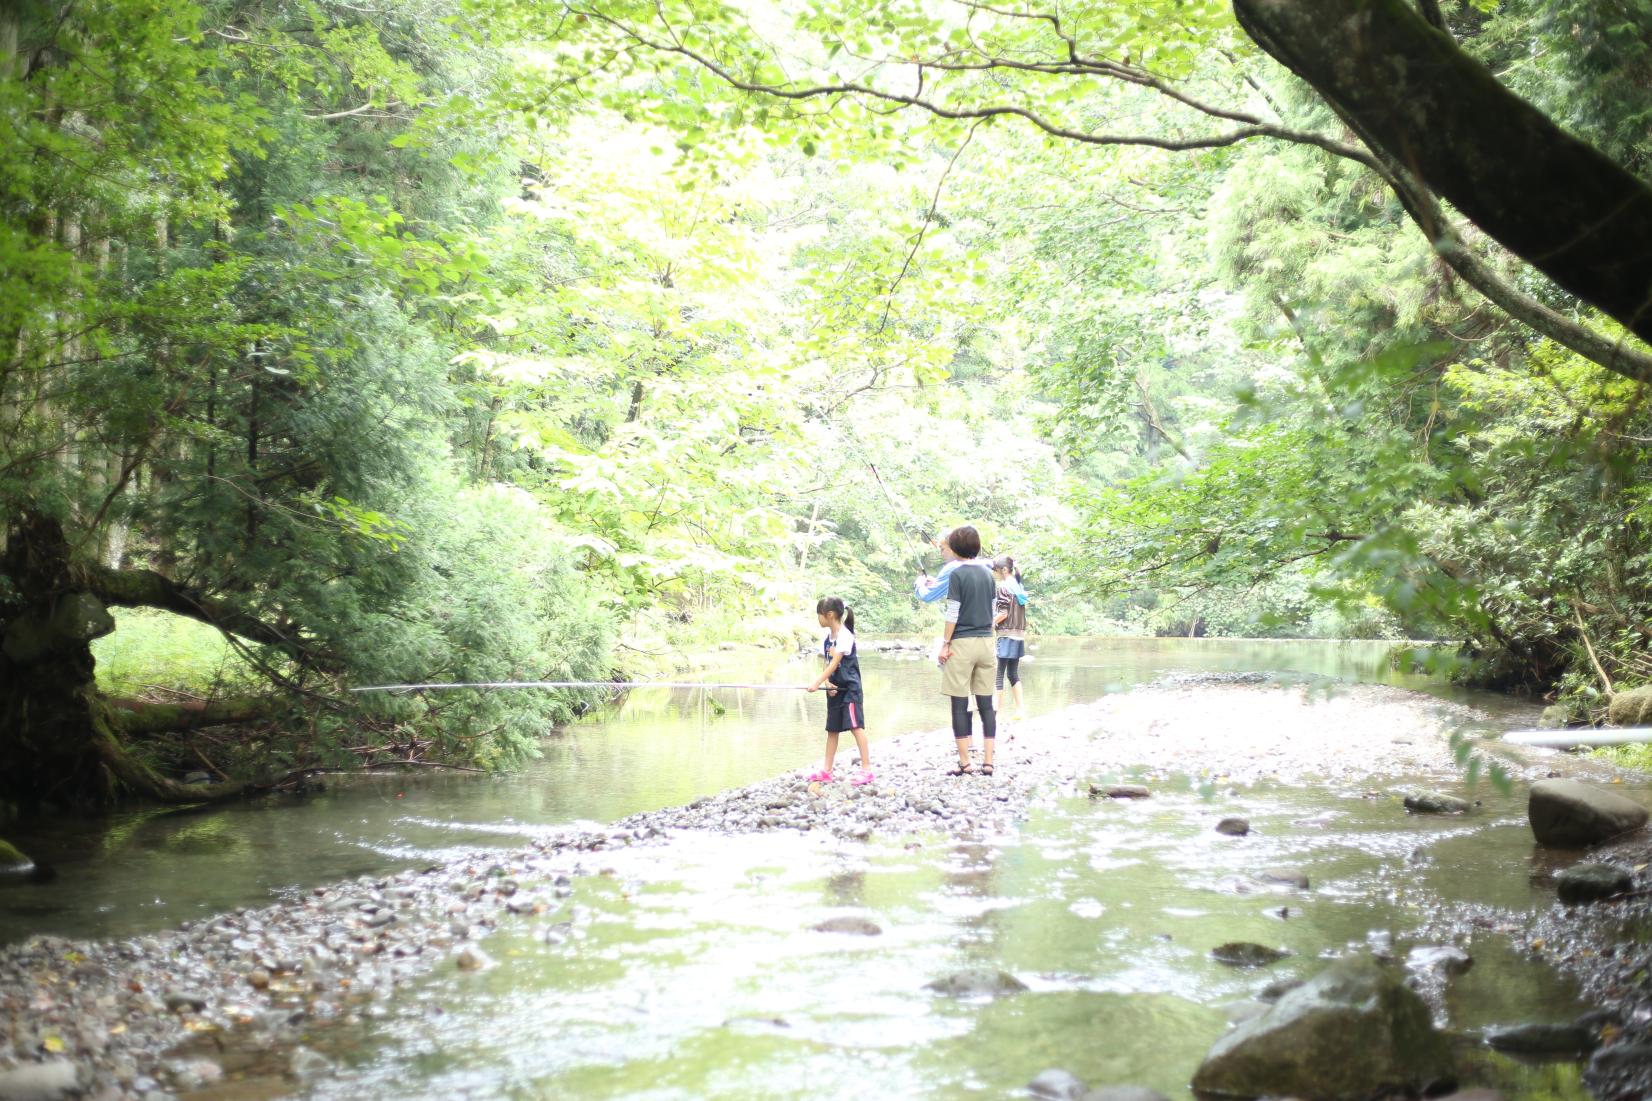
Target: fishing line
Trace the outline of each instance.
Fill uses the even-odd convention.
[[[638,681],[508,681],[504,682],[437,682],[363,686],[348,689],[355,693],[458,689],[582,688],[600,688],[613,689],[650,687],[692,689],[733,689],[806,691],[808,686],[791,684],[766,684]]]

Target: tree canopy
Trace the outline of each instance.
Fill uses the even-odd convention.
[[[816,595],[843,594],[872,631],[923,625],[904,592],[937,529],[969,519],[1027,568],[1041,630],[1420,636],[1459,642],[1483,681],[1559,692],[1578,716],[1647,673],[1646,419],[1647,129],[1652,97],[1644,4],[1179,3],[996,5],[964,0],[861,0],[767,4],[398,0],[369,10],[334,0],[36,3],[0,12],[0,640],[0,799],[105,798],[129,789],[182,800],[272,784],[305,767],[413,760],[508,765],[588,699],[577,695],[359,696],[350,686],[420,680],[600,679],[665,651],[736,639],[790,642]],[[237,674],[208,692],[120,698],[98,689],[92,645],[138,606],[209,622],[238,654]],[[205,760],[223,781],[205,791],[178,778]]]

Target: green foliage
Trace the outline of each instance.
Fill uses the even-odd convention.
[[[92,647],[97,663],[98,684],[101,689],[116,696],[143,696],[156,690],[180,691],[198,695],[216,694],[253,683],[255,673],[217,630],[202,623],[170,613],[141,608],[115,611],[116,631],[94,642]]]

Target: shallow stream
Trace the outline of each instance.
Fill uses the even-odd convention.
[[[1520,799],[1480,785],[1481,808],[1468,820],[1410,816],[1398,809],[1392,780],[1373,787],[1343,769],[1320,781],[1229,783],[1224,776],[1157,771],[1148,801],[1094,801],[1079,787],[1049,792],[1021,829],[966,839],[895,833],[855,842],[821,832],[707,833],[596,855],[561,912],[507,924],[485,942],[499,966],[476,974],[440,969],[387,1002],[308,1037],[337,1067],[304,1089],[257,1067],[200,1097],[607,1098],[1006,1097],[1047,1067],[1064,1067],[1096,1085],[1134,1083],[1186,1098],[1189,1074],[1235,1010],[1269,980],[1312,972],[1317,957],[1359,945],[1404,957],[1410,945],[1457,939],[1477,960],[1435,1003],[1443,1025],[1469,1036],[1487,1025],[1570,1020],[1581,1010],[1570,987],[1543,964],[1512,952],[1504,934],[1553,897],[1539,880]],[[620,713],[552,735],[539,762],[509,777],[395,776],[264,807],[126,819],[101,832],[17,840],[60,868],[58,882],[0,894],[0,940],[40,932],[115,937],[174,925],[186,918],[298,895],[320,882],[457,858],[484,845],[514,846],[572,820],[610,821],[813,764],[819,749],[819,698],[783,692],[726,691],[710,707],[697,692],[636,693]],[[1533,710],[1496,697],[1471,697],[1388,668],[1386,644],[1129,639],[1046,641],[1025,668],[1031,714],[1043,714],[1181,672],[1268,671],[1328,693],[1339,684],[1382,682],[1419,690],[1413,709],[1426,719],[1436,698],[1480,707],[1476,726],[1524,725]],[[941,725],[931,664],[891,653],[864,658],[873,739]],[[1487,1055],[1485,1076],[1516,1098],[1586,1098],[1575,1063],[1523,1064]],[[1004,968],[1032,988],[1010,999],[940,999],[923,984],[965,966]],[[1292,953],[1266,970],[1236,970],[1211,960],[1210,949],[1227,941],[1257,941]],[[740,660],[739,677],[796,683],[810,670],[803,662]],[[1250,875],[1273,864],[1306,872],[1312,890],[1257,890]],[[830,916],[868,917],[883,930],[873,938],[809,930]],[[1210,827],[1230,813],[1250,819],[1249,837],[1225,838]]]

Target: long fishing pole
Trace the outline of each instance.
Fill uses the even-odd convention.
[[[634,688],[733,689],[805,691],[808,686],[792,684],[770,684],[639,681],[505,681],[501,682],[437,682],[359,686],[348,690],[356,693],[459,689],[602,688],[611,689]]]

